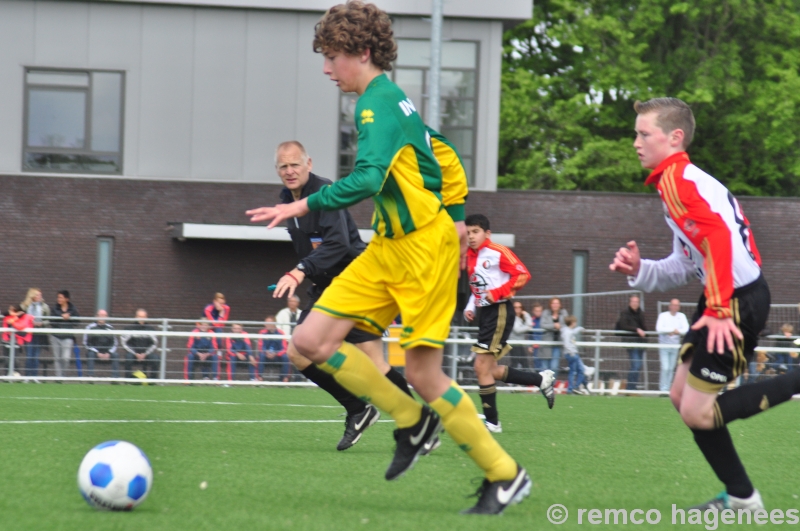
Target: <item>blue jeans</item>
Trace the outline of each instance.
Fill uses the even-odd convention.
[[[565,354],[565,358],[568,362],[569,369],[568,378],[568,386],[567,393],[571,392],[578,388],[582,384],[586,384],[586,380],[584,370],[584,366],[580,357],[577,353],[573,355],[568,353]]]
[[[630,366],[628,378],[627,389],[638,389],[639,378],[643,363],[643,349],[637,348],[629,349]]]
[[[288,355],[284,354],[281,356],[275,356],[270,361],[265,353],[260,354],[258,371],[259,375],[263,375],[265,363],[269,362],[271,364],[280,364],[280,377],[283,379],[289,377],[290,367]]]
[[[554,346],[549,348],[551,348],[551,353],[550,368],[557,376],[558,372],[560,363],[561,351],[561,347]]]
[[[26,346],[25,376],[34,377],[38,376],[39,361],[39,357],[42,345],[37,343],[35,339]]]
[[[668,349],[664,348],[659,350],[660,364],[660,369],[659,390],[663,392],[668,392],[670,389],[676,367],[678,355],[678,349]]]

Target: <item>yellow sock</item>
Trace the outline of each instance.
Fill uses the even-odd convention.
[[[473,402],[453,380],[450,388],[440,397],[430,403],[431,408],[438,413],[442,420],[445,431],[451,436],[461,449],[465,451],[486,474],[487,480],[496,481],[513,479],[517,473],[517,464],[492,436],[477,415],[477,411]]]
[[[403,392],[379,371],[369,357],[362,351],[352,344],[344,342],[337,352],[332,355],[328,361],[318,366],[323,370],[331,374],[337,382],[353,394],[363,400],[373,404],[390,415],[395,421],[398,428],[408,428],[420,421],[422,405]]]

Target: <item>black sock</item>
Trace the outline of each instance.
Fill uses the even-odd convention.
[[[413,398],[413,396],[409,388],[406,380],[403,375],[398,372],[394,367],[390,367],[389,371],[385,375],[389,380],[401,390],[405,393]]]
[[[698,430],[692,429],[695,441],[718,478],[725,484],[726,491],[729,495],[740,498],[747,498],[753,494],[754,489],[735,449],[727,427],[711,430]]]
[[[487,421],[495,425],[498,425],[498,414],[496,406],[496,397],[497,393],[496,388],[494,384],[489,386],[479,385],[479,394],[481,399],[483,411]]]
[[[756,383],[744,385],[725,393],[718,397],[715,406],[715,426],[719,427],[722,423],[726,424],[735,420],[747,418],[787,401],[795,394],[800,393],[800,371],[795,371]]]
[[[520,385],[533,386],[540,386],[542,382],[542,377],[538,372],[525,370],[516,369],[508,367],[503,381],[507,383]]]
[[[300,371],[305,377],[316,384],[331,395],[335,399],[347,410],[348,416],[362,412],[367,407],[365,403],[353,395],[343,387],[328,373],[320,369],[313,363],[307,367]]]

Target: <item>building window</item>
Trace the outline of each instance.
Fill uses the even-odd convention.
[[[47,172],[122,174],[123,119],[124,97],[124,73],[112,71],[88,71],[27,68],[25,79],[25,97],[24,142],[22,166],[24,171]]]
[[[101,237],[97,239],[97,266],[96,289],[96,310],[104,309],[111,314],[111,310],[113,267],[113,238],[107,237]]]
[[[576,295],[587,293],[588,275],[588,261],[589,253],[586,251],[573,251],[573,285],[572,292]],[[584,325],[584,297],[576,296],[574,300],[573,314],[577,319],[580,325]]]
[[[444,41],[442,47],[441,100],[440,106],[441,120],[440,132],[450,140],[459,151],[470,185],[474,184],[474,158],[476,137],[478,69],[478,43],[469,41]],[[424,121],[427,117],[429,84],[430,40],[398,39],[398,58],[392,71],[388,73],[391,79],[400,86],[413,103]],[[355,107],[358,97],[354,92],[340,95],[340,149],[338,174],[340,178],[349,174],[354,166],[357,144],[357,133],[354,120]]]

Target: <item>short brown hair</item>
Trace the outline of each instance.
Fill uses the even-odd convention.
[[[667,134],[677,129],[683,130],[684,138],[682,146],[685,150],[691,143],[695,129],[695,119],[691,109],[686,103],[679,99],[670,97],[664,97],[660,98],[654,98],[647,101],[643,102],[637,100],[634,104],[634,109],[639,115],[654,112],[657,114],[656,125]]]
[[[385,71],[393,70],[391,64],[397,57],[397,46],[393,36],[392,24],[388,14],[373,4],[366,4],[358,0],[351,0],[346,3],[331,7],[316,25],[313,46],[313,50],[317,53],[342,52],[348,55],[359,55],[369,49],[372,63],[377,67]]]
[[[791,335],[794,331],[794,327],[792,324],[786,323],[781,326],[781,331],[785,333],[789,332]]]
[[[565,318],[565,323],[567,326],[571,326],[573,324],[577,323],[577,319],[575,316],[571,315]]]
[[[214,301],[219,300],[225,301],[225,297],[223,293],[219,292],[216,292],[214,296]]]

